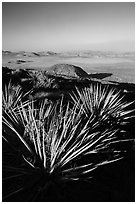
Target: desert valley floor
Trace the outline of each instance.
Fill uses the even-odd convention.
[[[49,52],[23,52],[25,51],[19,52],[15,52],[3,51],[2,60],[2,65],[11,68],[15,69],[24,68],[33,68],[46,70],[47,68],[56,64],[61,64],[59,63],[67,64],[71,64],[79,66],[83,69],[88,73],[90,74],[95,73],[107,73],[112,74],[110,78],[110,76],[104,79],[108,80],[122,82],[134,83],[135,81],[135,64],[134,53],[121,53],[105,52],[91,51],[67,52],[61,53]]]

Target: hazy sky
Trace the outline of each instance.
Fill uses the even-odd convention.
[[[134,51],[135,35],[135,12],[134,3],[124,2],[120,3],[120,2],[83,2],[44,2],[40,3],[32,2],[4,2],[2,5],[2,32],[3,50],[12,50],[14,51],[19,50],[32,51],[53,50],[53,51],[85,49],[96,50]]]

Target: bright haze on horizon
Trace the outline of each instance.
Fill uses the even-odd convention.
[[[21,50],[28,51],[38,51],[49,50],[56,51],[79,50],[89,50],[112,51],[118,51],[122,52],[126,51],[131,52],[135,50],[135,3],[131,2],[76,2],[19,2],[2,2],[2,50],[21,51]]]

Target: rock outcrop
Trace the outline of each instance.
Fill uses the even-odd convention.
[[[47,73],[55,76],[62,76],[68,78],[88,78],[88,74],[80,67],[74,65],[64,64],[57,64],[51,67],[47,70]]]

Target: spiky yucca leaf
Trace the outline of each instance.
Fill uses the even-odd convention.
[[[21,86],[17,85],[19,86],[14,86],[10,81],[8,85],[5,85],[4,90],[2,92],[2,109],[3,113],[5,112],[9,112],[15,110],[18,105],[23,101],[22,105],[25,105],[29,103],[29,102],[30,101],[25,99],[24,103],[23,100],[26,96],[28,96],[31,91],[31,90],[25,93],[23,93]]]
[[[24,131],[22,135],[20,135],[10,122],[8,123],[7,119],[4,118],[3,122],[10,130],[14,132],[20,140],[27,148],[31,154],[32,162],[31,162],[23,155],[24,160],[28,163],[33,167],[43,167],[48,174],[56,174],[61,173],[57,176],[63,179],[78,179],[82,176],[90,172],[105,162],[116,161],[114,160],[120,158],[118,151],[112,152],[112,156],[108,159],[109,152],[106,151],[106,158],[102,158],[98,161],[94,162],[91,161],[87,164],[80,164],[80,159],[87,155],[98,153],[101,149],[109,145],[113,141],[117,140],[116,136],[117,130],[110,130],[105,127],[102,132],[96,130],[97,126],[99,128],[100,122],[95,122],[94,117],[91,116],[86,122],[82,123],[82,119],[83,107],[81,107],[77,114],[77,105],[70,109],[70,105],[69,102],[67,106],[64,111],[63,104],[57,112],[58,106],[46,108],[45,103],[41,105],[40,110],[34,108],[33,101],[32,104],[27,107],[22,106],[21,110],[19,107],[18,116],[19,120],[24,127]]]
[[[85,89],[83,93],[86,98],[84,99],[80,91],[78,91],[79,95],[73,95],[74,104],[73,105],[68,102],[65,106],[62,100],[54,106],[45,104],[47,102],[42,102],[39,108],[36,108],[33,101],[26,106],[18,106],[18,111],[14,109],[12,113],[3,116],[3,120],[4,128],[10,130],[10,135],[8,133],[4,137],[6,142],[10,141],[9,137],[16,137],[29,153],[29,154],[24,151],[20,151],[24,162],[18,167],[14,168],[8,165],[5,167],[9,171],[17,172],[16,176],[20,176],[22,173],[26,175],[26,163],[29,167],[28,175],[34,172],[39,175],[43,181],[39,180],[37,185],[42,189],[46,189],[49,180],[61,181],[72,180],[87,179],[92,177],[92,171],[103,165],[120,160],[123,156],[121,149],[114,148],[113,144],[123,142],[119,135],[120,126],[128,116],[129,112],[124,109],[128,107],[122,100],[118,94],[111,90],[106,93],[106,90],[97,88],[97,93],[92,93],[94,97],[91,97],[89,90]],[[107,125],[111,115],[114,117],[116,113],[120,113],[120,117],[115,117],[116,120],[115,125]],[[18,130],[18,126],[22,126],[22,131]],[[24,188],[21,187],[17,190],[22,191]],[[36,195],[40,193],[39,189],[36,194]],[[36,176],[35,180],[40,177]],[[13,193],[19,192],[18,191],[14,191]],[[14,143],[12,143],[13,147]]]
[[[96,85],[91,85],[90,88],[85,88],[81,90],[77,89],[76,87],[76,92],[71,94],[72,101],[78,106],[78,110],[82,105],[83,109],[84,114],[85,112],[86,117],[89,117],[90,115],[94,115],[99,121],[105,125],[109,123],[112,126],[117,124],[119,125],[123,125],[132,117],[134,117],[133,112],[133,110],[128,110],[131,104],[135,103],[133,102],[127,103],[122,95],[121,91],[116,91],[116,89],[109,88],[109,86],[103,87],[101,87],[103,86],[98,84]]]
[[[16,87],[11,84],[11,82],[7,85],[9,86],[5,86],[5,88],[3,92],[2,93],[2,103],[3,109],[8,111],[14,109],[21,100],[22,95],[22,91],[20,86],[16,86]]]

